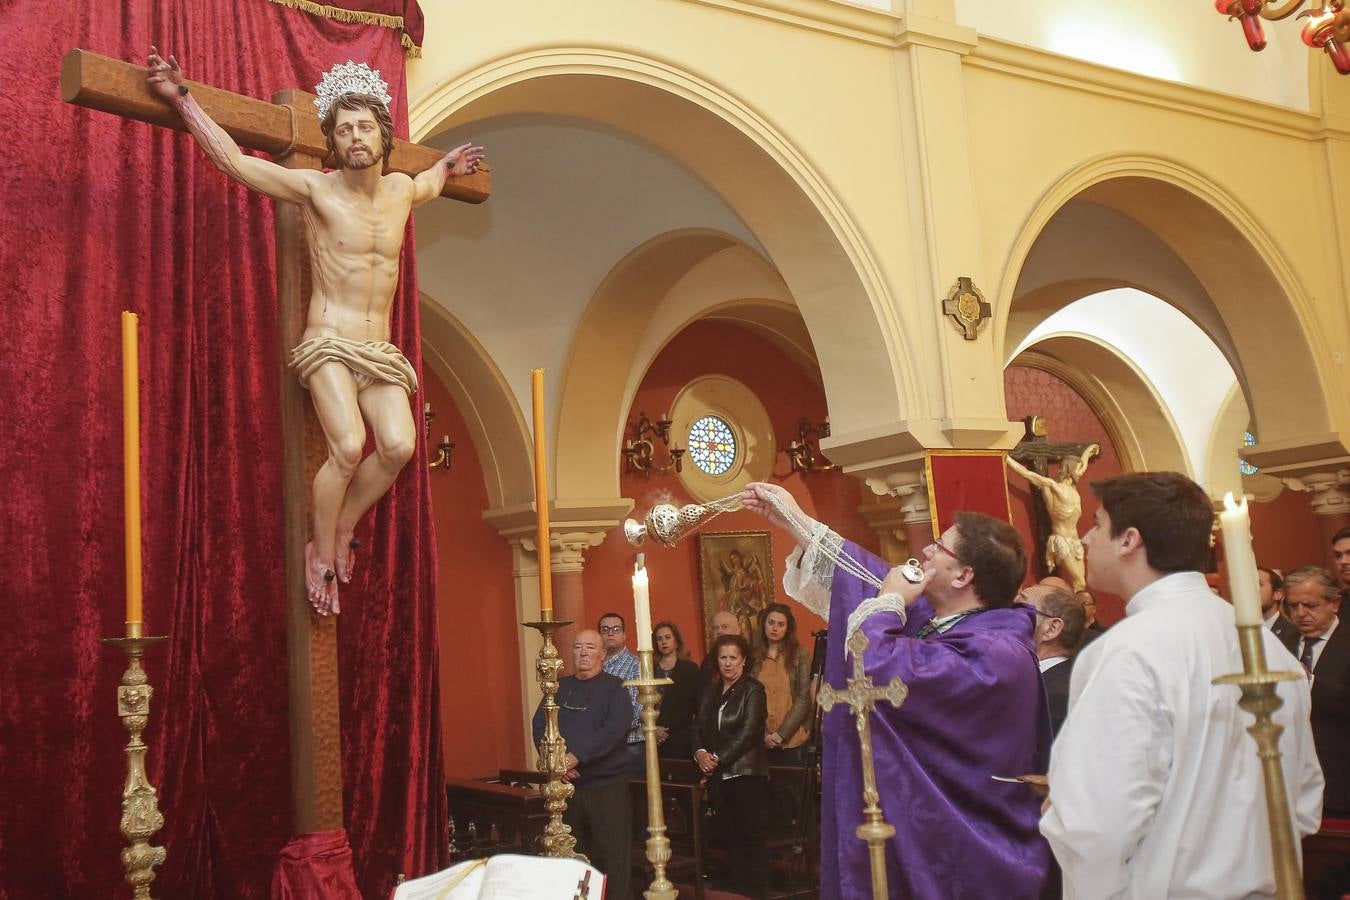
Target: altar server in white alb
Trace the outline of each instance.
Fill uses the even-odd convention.
[[[1073,670],[1068,717],[1052,749],[1049,803],[1040,825],[1063,871],[1065,898],[1245,898],[1274,896],[1275,884],[1263,781],[1256,744],[1246,731],[1254,717],[1238,708],[1239,688],[1212,685],[1213,678],[1243,670],[1232,606],[1210,592],[1202,573],[1210,553],[1212,505],[1203,489],[1177,473],[1131,473],[1091,485],[1102,504],[1086,537],[1088,586],[1127,598],[1126,618],[1081,652]],[[1310,691],[1305,677],[1278,686],[1283,705],[1274,718],[1284,729],[1280,743],[1293,823],[1298,837],[1318,830],[1323,784],[1309,725]],[[1267,628],[1261,633],[1270,670],[1299,671],[1299,663]]]

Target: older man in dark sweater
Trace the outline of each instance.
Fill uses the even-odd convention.
[[[563,817],[577,838],[576,850],[607,876],[606,900],[628,900],[632,822],[625,772],[629,760],[625,742],[633,712],[629,693],[619,678],[602,671],[605,654],[599,633],[587,629],[577,634],[572,645],[575,675],[560,678],[556,702],[559,707],[559,726],[566,744],[569,769],[566,777],[577,789]],[[536,746],[543,737],[544,715],[541,703],[533,718],[533,734]]]

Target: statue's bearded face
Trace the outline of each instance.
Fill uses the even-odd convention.
[[[338,163],[341,168],[358,170],[368,168],[380,161],[383,155],[383,138],[379,124],[372,113],[365,109],[338,109],[334,124],[333,140]]]

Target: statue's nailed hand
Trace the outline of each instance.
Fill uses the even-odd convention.
[[[156,48],[151,46],[147,61],[148,68],[147,85],[153,94],[163,99],[172,101],[179,92],[177,87],[185,82],[178,62],[172,54],[165,61]]]
[[[450,151],[445,160],[449,175],[453,177],[460,177],[473,174],[477,171],[485,155],[482,147],[466,143]]]

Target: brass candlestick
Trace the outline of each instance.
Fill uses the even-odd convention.
[[[558,725],[558,708],[555,699],[559,686],[559,674],[563,664],[553,640],[554,632],[569,625],[572,621],[553,621],[550,609],[541,612],[542,621],[523,623],[541,632],[543,642],[536,661],[536,672],[543,696],[545,727],[540,746],[539,771],[547,773],[548,779],[542,787],[549,819],[542,836],[543,855],[548,857],[585,858],[575,852],[576,839],[562,819],[568,801],[575,792],[574,786],[562,778],[568,770],[566,746]]]
[[[131,738],[125,748],[128,768],[123,793],[120,829],[129,845],[120,852],[126,880],[133,888],[133,900],[151,900],[150,883],[156,878],[154,868],[166,860],[166,850],[161,846],[150,846],[149,839],[163,826],[164,818],[157,806],[156,791],[147,776],[145,766],[146,745],[142,740],[142,734],[148,722],[150,703],[153,692],[140,661],[147,647],[167,641],[167,636],[141,636],[141,623],[127,623],[127,637],[103,639],[103,644],[120,647],[127,655],[129,663],[118,688],[118,714]]]
[[[1216,678],[1213,684],[1234,684],[1241,688],[1240,707],[1255,716],[1255,722],[1247,731],[1255,738],[1262,765],[1278,900],[1299,900],[1304,897],[1296,838],[1291,818],[1278,741],[1284,729],[1272,720],[1273,714],[1284,704],[1276,691],[1278,682],[1296,680],[1307,676],[1297,672],[1267,670],[1261,625],[1237,625],[1245,672]]]
[[[854,834],[868,844],[873,896],[874,900],[885,900],[888,896],[885,860],[885,842],[895,835],[895,828],[884,821],[877,790],[868,716],[878,700],[886,700],[898,708],[904,701],[909,690],[897,675],[884,687],[877,687],[865,673],[863,657],[868,641],[865,634],[858,630],[848,641],[847,648],[853,659],[853,676],[847,680],[847,689],[840,690],[826,683],[821,684],[817,699],[821,708],[827,712],[838,703],[846,703],[853,711],[860,741],[864,794],[864,820]]]
[[[646,842],[646,856],[654,869],[654,878],[648,890],[643,893],[647,900],[673,900],[678,893],[666,874],[666,866],[672,856],[670,841],[666,835],[656,734],[657,706],[660,699],[660,688],[673,683],[669,678],[655,678],[654,650],[638,650],[639,662],[639,679],[624,682],[625,687],[636,687],[641,710],[640,717],[645,743],[645,765],[647,792],[649,838]]]

